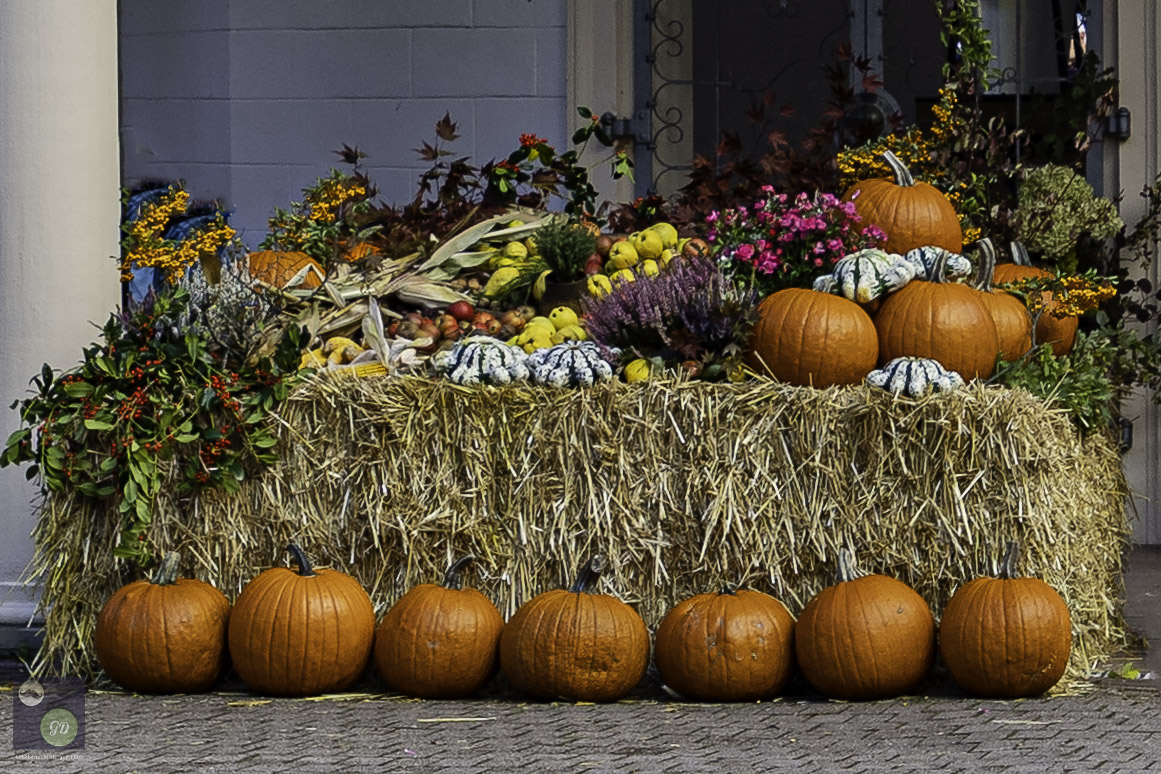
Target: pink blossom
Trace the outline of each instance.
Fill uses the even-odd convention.
[[[719,213],[715,210],[710,212],[706,217],[706,221],[711,223],[717,221],[719,217]]]

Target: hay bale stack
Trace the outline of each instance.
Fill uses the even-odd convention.
[[[213,494],[186,502],[162,498],[150,538],[159,550],[182,549],[200,575],[233,596],[257,571],[278,561],[287,539],[295,538],[319,559],[352,573],[365,584],[380,613],[413,584],[438,579],[452,556],[468,551],[480,558],[478,584],[507,616],[536,592],[565,583],[588,555],[599,552],[608,558],[607,587],[635,606],[652,627],[674,601],[728,582],[771,592],[797,613],[813,594],[831,582],[837,548],[850,547],[867,569],[891,575],[913,586],[939,612],[956,587],[977,574],[990,573],[1007,539],[1023,542],[1023,572],[1038,575],[1064,594],[1074,622],[1073,679],[1124,641],[1120,570],[1128,533],[1125,515],[1127,490],[1119,454],[1109,438],[1080,438],[1065,415],[1025,392],[979,386],[917,400],[899,399],[869,387],[795,388],[764,380],[730,385],[689,382],[605,385],[583,390],[553,390],[524,385],[479,389],[407,377],[355,380],[322,375],[300,389],[279,417],[281,462],[233,496]],[[124,580],[110,553],[118,531],[107,515],[68,497],[48,500],[36,534],[38,553],[34,566],[49,607],[45,658],[75,674],[92,670],[89,636],[100,604]]]

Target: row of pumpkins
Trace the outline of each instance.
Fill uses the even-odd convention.
[[[973,269],[963,254],[962,231],[952,204],[934,186],[914,180],[902,162],[889,152],[884,155],[896,179],[863,180],[846,193],[864,220],[880,227],[888,237],[882,249],[865,249],[839,259],[831,274],[819,278],[812,290],[788,289],[773,294],[762,301],[749,355],[750,365],[790,384],[821,386],[859,383],[878,364],[893,370],[902,362],[913,368],[922,359],[926,378],[945,377],[949,371],[966,379],[990,377],[999,357],[1010,362],[1025,354],[1033,345],[1033,321],[1024,301],[992,286],[1054,275],[1030,265],[1023,247],[1013,244],[1013,262],[997,265],[995,249],[989,239],[980,240],[974,279],[962,281]],[[1054,317],[1051,292],[1043,292],[1044,311],[1035,322],[1035,342],[1051,346],[1058,356],[1070,351],[1079,325],[1076,316]]]
[[[390,609],[377,629],[370,599],[357,580],[339,571],[313,568],[298,546],[291,545],[298,569],[271,568],[245,586],[232,609],[222,593],[203,581],[176,578],[178,554],[168,555],[153,580],[136,581],[115,592],[101,612],[95,632],[95,653],[109,677],[127,689],[142,692],[198,692],[212,687],[231,658],[237,674],[255,693],[300,696],[346,690],[359,680],[373,655],[382,679],[390,689],[422,698],[466,698],[486,686],[500,669],[513,687],[534,698],[613,702],[631,692],[645,676],[650,654],[649,633],[639,614],[619,599],[592,591],[603,569],[599,556],[585,565],[571,589],[550,590],[531,599],[505,624],[495,605],[479,591],[461,586],[461,573],[472,557],[463,557],[449,568],[442,583],[414,586]],[[929,606],[913,589],[893,578],[858,571],[850,554],[840,551],[837,582],[811,599],[796,622],[781,602],[762,592],[730,589],[695,596],[672,607],[657,629],[653,651],[660,679],[677,694],[696,701],[750,701],[773,697],[785,687],[795,661],[813,688],[830,697],[851,700],[886,698],[911,692],[928,676],[935,655],[935,623]],[[1016,576],[1017,546],[1011,542],[997,578],[980,577],[958,588],[943,613],[938,646],[950,673],[965,691],[983,696],[1018,697],[1042,694],[1060,679],[1068,662],[1071,638],[1069,611],[1060,595],[1041,580]]]

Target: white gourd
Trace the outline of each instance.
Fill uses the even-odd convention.
[[[947,278],[964,277],[971,273],[972,269],[970,261],[963,255],[949,251],[945,248],[934,246],[925,246],[912,249],[903,256],[904,260],[911,265],[917,279],[931,280],[936,262],[943,255],[947,255],[947,263],[946,274]]]
[[[835,294],[839,292],[839,283],[833,274],[826,274],[818,277],[813,281],[812,289],[816,292],[828,294]]]
[[[447,374],[450,381],[460,385],[477,385],[481,384],[500,385],[528,379],[530,373],[527,363],[528,356],[519,348],[487,336],[472,336],[457,342],[450,350],[435,357],[436,371]]]
[[[865,303],[900,289],[915,277],[914,267],[900,256],[875,248],[867,248],[843,257],[834,266],[833,276],[837,284],[835,292],[853,301]]]
[[[528,365],[533,381],[538,384],[559,387],[590,386],[598,381],[607,381],[613,378],[613,367],[601,354],[600,348],[591,341],[567,341],[549,348],[537,350],[528,357]]]
[[[965,382],[959,373],[947,369],[935,359],[912,357],[899,357],[890,361],[881,369],[872,371],[866,378],[867,383],[896,394],[902,393],[911,397],[919,397],[932,390],[939,391],[951,390],[964,386]]]

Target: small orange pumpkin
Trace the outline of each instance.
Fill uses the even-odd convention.
[[[981,292],[981,298],[991,316],[996,328],[1000,355],[1005,361],[1012,362],[1028,352],[1032,345],[1032,321],[1025,304],[1018,298],[1006,292],[993,290],[992,283],[995,267],[995,249],[990,239],[986,238],[979,242],[979,264],[973,287]]]
[[[350,262],[355,262],[368,256],[378,253],[378,250],[367,242],[359,242],[352,245],[346,246],[342,252],[340,257],[344,260]]]
[[[320,277],[326,276],[322,266],[304,252],[263,250],[250,253],[248,259],[251,276],[272,286],[281,289],[297,275],[304,267],[311,266],[314,270],[307,271],[300,283],[294,288],[314,289],[321,285]]]
[[[721,592],[700,594],[680,602],[668,612],[657,629],[655,640],[655,660],[661,680],[684,698],[706,701],[755,701],[777,695],[787,683],[793,664],[793,641],[794,619],[780,601],[762,592],[724,588]]]
[[[880,365],[900,357],[914,357],[935,359],[947,369],[959,373],[964,379],[985,378],[992,374],[999,349],[999,340],[994,321],[978,290],[963,284],[948,282],[945,275],[948,256],[944,254],[936,260],[930,281],[915,280],[886,298],[875,319],[878,336]]]
[[[503,619],[493,603],[476,589],[461,587],[461,572],[474,558],[466,554],[448,568],[442,584],[421,584],[409,590],[386,614],[376,634],[374,656],[381,677],[391,690],[423,698],[457,698],[470,696],[488,684],[498,669],[498,651]]]
[[[1058,592],[1040,579],[1017,576],[1015,567],[1019,552],[1018,544],[1010,541],[997,578],[977,578],[960,587],[945,607],[940,625],[940,649],[942,657],[954,679],[966,692],[987,697],[1014,698],[1040,695],[1057,683],[1067,667],[1071,643],[1071,624],[1068,608]]]
[[[369,660],[375,629],[375,616],[369,597],[357,580],[337,570],[314,569],[300,548],[292,543],[287,548],[299,565],[297,572],[280,566],[266,570],[248,583],[237,599],[229,628],[230,652],[238,675],[253,691],[268,695],[301,696],[345,690],[360,678]]]
[[[226,643],[230,604],[219,590],[202,581],[176,578],[180,555],[172,551],[164,559],[152,580],[140,580],[126,585],[113,594],[102,609],[96,624],[94,644],[98,660],[108,676],[125,689],[145,693],[192,693],[205,691],[213,686],[228,662]]]
[[[911,588],[896,579],[858,571],[849,552],[840,549],[838,561],[838,582],[824,589],[806,605],[795,628],[795,649],[801,671],[815,689],[832,698],[863,700],[893,697],[907,693],[919,685],[931,670],[935,649],[935,628],[932,614],[926,602]]]
[[[916,181],[902,161],[890,151],[884,151],[883,158],[894,173],[894,179],[878,178],[858,182],[844,194],[844,199],[853,202],[858,213],[864,221],[877,226],[887,235],[887,241],[883,248],[888,252],[903,255],[913,248],[931,245],[944,248],[954,253],[963,252],[963,230],[954,207],[944,194],[928,183]]]
[[[1041,297],[1043,308],[1035,327],[1035,343],[1040,344],[1050,344],[1055,355],[1061,357],[1067,354],[1073,347],[1078,328],[1078,318],[1074,316],[1056,317],[1051,313],[1057,303],[1050,291],[1043,291]],[[1021,242],[1012,242],[1010,247],[1013,258],[1013,263],[996,265],[993,275],[992,284],[1012,283],[1025,279],[1050,278],[1054,276],[1052,272],[1032,266],[1026,249]]]
[[[649,660],[649,635],[641,616],[618,598],[589,591],[604,568],[601,557],[593,557],[581,572],[570,590],[558,589],[542,593],[522,605],[502,631],[500,649],[501,670],[509,682],[522,693],[539,698],[597,702],[614,701],[628,694],[643,679]]]
[[[841,296],[796,288],[788,288],[770,295],[759,305],[759,319],[751,335],[747,361],[757,371],[794,385],[822,387],[860,382],[875,366],[879,353],[879,344],[874,324],[868,314],[855,303]]]

